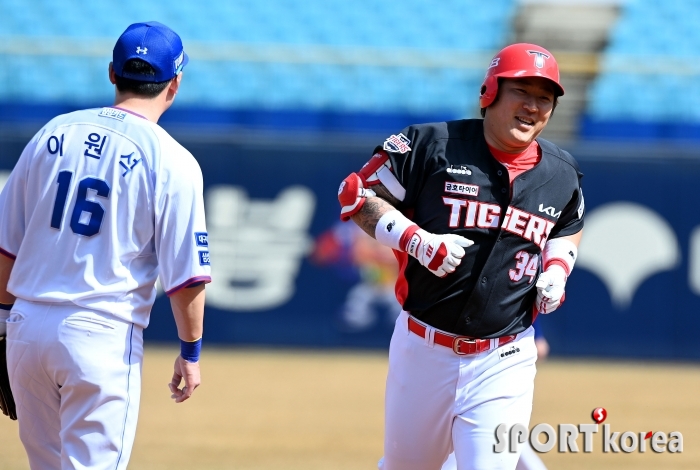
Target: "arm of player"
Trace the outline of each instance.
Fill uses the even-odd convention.
[[[357,224],[360,228],[373,238],[376,238],[375,233],[377,224],[383,215],[391,211],[396,210],[396,206],[401,202],[396,198],[380,183],[372,187],[375,196],[367,197],[362,207],[358,212],[351,216],[351,220]]]
[[[464,248],[471,246],[473,242],[463,237],[452,234],[438,235],[425,231],[394,208],[401,202],[381,183],[373,184],[370,194],[362,188],[362,180],[354,174],[347,178],[357,178],[356,182],[359,187],[348,192],[343,190],[349,187],[346,179],[339,192],[339,199],[342,207],[341,214],[346,215],[369,235],[381,243],[395,250],[407,252],[438,277],[444,277],[455,271],[465,253]]]
[[[565,284],[572,270],[577,257],[577,250],[584,230],[580,231],[572,235],[557,238],[547,241],[542,257],[542,272],[537,279],[536,286],[537,291],[536,306],[539,312],[547,314],[557,309],[563,302],[565,298]]]
[[[170,296],[170,300],[180,340],[186,342],[193,342],[202,338],[205,297],[205,288],[203,284],[194,287],[181,289]],[[172,396],[176,403],[180,403],[188,399],[201,382],[199,361],[191,362],[185,359],[181,354],[175,360],[173,377],[169,385]],[[184,385],[180,390],[179,386],[184,380]]]

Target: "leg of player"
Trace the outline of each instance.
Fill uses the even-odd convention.
[[[544,464],[537,454],[532,448],[531,446],[527,445],[522,448],[522,449],[516,470],[548,470]]]
[[[449,349],[433,344],[408,331],[407,324],[408,315],[403,311],[398,318],[390,346],[385,405],[385,428],[384,457],[379,466],[380,470],[438,470],[452,449],[452,422],[454,418],[454,401],[460,370],[460,358]]]
[[[385,414],[385,455],[379,466],[380,470],[430,470],[445,469],[476,470],[481,469],[514,470],[520,454],[507,452],[494,453],[496,427],[505,422],[508,428],[517,423],[529,425],[534,384],[536,352],[532,328],[523,332],[512,342],[500,348],[474,355],[458,356],[450,349],[435,345],[429,340],[407,332],[406,324],[407,314],[403,312],[399,317],[390,347],[389,372],[387,380]],[[448,457],[454,447],[454,460]]]
[[[547,468],[534,450],[528,445],[522,447],[522,450],[517,464],[515,470],[547,470]],[[457,463],[454,452],[449,455],[447,460],[442,466],[441,470],[458,470]]]
[[[40,350],[41,346],[38,338],[30,338],[33,329],[32,320],[27,321],[28,312],[19,312],[15,306],[7,321],[8,336],[7,341],[7,365],[10,382],[16,404],[20,438],[26,450],[30,468],[61,468],[61,451],[59,415],[60,398],[57,387],[46,388],[50,380],[41,370]],[[43,430],[36,436],[31,435],[34,429]],[[46,422],[51,426],[43,428]]]
[[[11,339],[8,343],[8,368],[17,401],[20,437],[27,451],[32,469],[57,468],[126,469],[133,443],[140,401],[141,367],[143,352],[142,328],[118,319],[111,315],[84,309],[76,311],[76,306],[62,306],[57,304],[35,303],[18,300],[8,321],[8,331]]]
[[[445,462],[441,468],[441,470],[457,470],[457,465],[456,458],[454,452],[450,453],[450,454]]]
[[[458,469],[463,470],[491,469],[496,470],[514,470],[520,454],[510,452],[494,453],[495,431],[500,424],[505,423],[508,430],[517,422],[528,427],[531,413],[536,369],[535,364],[537,352],[534,342],[534,331],[529,329],[519,335],[513,343],[477,356],[472,363],[472,369],[463,379],[465,383],[463,399],[456,402],[458,406],[462,402],[453,426],[453,442]],[[502,357],[505,352],[512,353]]]

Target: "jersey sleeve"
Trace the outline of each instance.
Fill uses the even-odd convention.
[[[561,215],[557,223],[550,234],[550,239],[572,235],[583,229],[585,211],[585,207],[582,189],[580,183],[582,175],[579,171],[576,188],[572,192],[572,196],[570,200],[563,210]]]
[[[201,170],[192,156],[188,154],[187,158],[179,159],[166,171],[161,171],[159,177],[162,181],[157,184],[155,222],[155,245],[159,266],[159,274],[162,285],[168,296],[192,284],[211,281],[208,236],[206,228],[203,198],[203,180]]]
[[[374,151],[375,157],[379,152],[387,156],[387,161],[384,168],[377,172],[378,179],[401,203],[399,209],[405,209],[413,207],[429,173],[430,162],[426,160],[427,149],[430,145],[432,133],[419,126],[409,126],[399,133],[388,136],[382,145],[377,146]]]
[[[25,212],[26,202],[26,185],[31,161],[43,132],[43,128],[25,147],[0,194],[0,253],[14,260],[19,250],[25,235],[26,225],[26,216]]]

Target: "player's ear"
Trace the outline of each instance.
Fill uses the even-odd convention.
[[[113,63],[111,62],[110,61],[108,69],[109,79],[112,84],[116,84],[115,73],[114,74]]]
[[[172,79],[168,89],[168,93],[169,97],[173,97],[178,93],[180,85],[182,78],[183,72],[180,72],[177,76]]]

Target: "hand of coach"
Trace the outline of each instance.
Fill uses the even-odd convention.
[[[203,284],[195,287],[181,289],[170,296],[171,305],[176,323],[179,337],[181,341],[181,352],[175,360],[173,377],[168,386],[176,403],[180,403],[191,397],[194,391],[201,383],[199,360],[199,353],[201,346],[205,297],[205,288]],[[179,388],[182,382],[185,386]]]

